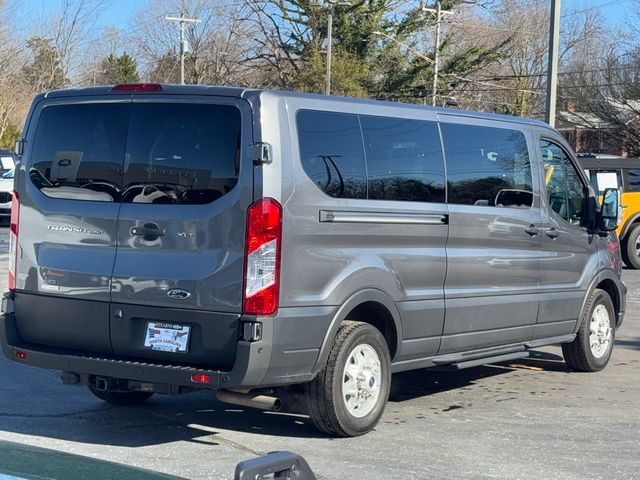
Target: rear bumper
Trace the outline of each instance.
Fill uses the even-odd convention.
[[[210,370],[185,366],[158,364],[140,361],[126,360],[99,355],[69,353],[59,349],[49,349],[42,346],[23,343],[19,335],[13,314],[3,314],[0,318],[0,338],[5,356],[19,363],[50,369],[55,369],[73,373],[132,380],[152,383],[207,388],[213,389],[226,388],[259,382],[264,375],[265,365],[259,361],[258,345],[247,342],[238,342],[238,353],[234,367],[231,371]],[[197,373],[211,376],[211,383],[193,383],[191,377]]]
[[[0,315],[0,340],[5,357],[19,363],[77,374],[129,380],[154,384],[213,389],[248,388],[303,383],[311,380],[317,372],[314,368],[324,336],[319,334],[328,330],[334,309],[329,307],[296,309],[281,309],[276,317],[251,320],[263,322],[262,339],[254,342],[238,341],[234,366],[228,371],[191,366],[157,363],[147,360],[125,359],[87,352],[78,352],[26,343],[21,337],[11,305],[5,306],[6,297],[3,301],[4,314]],[[192,375],[209,375],[211,383],[192,382]]]

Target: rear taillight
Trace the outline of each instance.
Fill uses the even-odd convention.
[[[266,315],[271,315],[278,309],[280,264],[282,208],[276,200],[269,198],[264,198],[252,204],[248,209],[245,251],[245,283],[243,309],[245,314]]]
[[[8,281],[8,286],[9,290],[14,291],[16,288],[16,272],[17,260],[18,238],[19,212],[19,198],[17,192],[13,192],[12,197],[10,222],[9,247]]]

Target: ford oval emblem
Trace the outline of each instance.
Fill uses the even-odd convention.
[[[184,300],[188,299],[191,295],[191,293],[185,290],[181,289],[172,289],[167,292],[167,296],[168,296],[173,299],[178,300]]]

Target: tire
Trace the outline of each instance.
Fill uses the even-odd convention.
[[[118,405],[129,406],[143,404],[147,399],[154,394],[151,392],[147,392],[131,391],[127,392],[103,391],[96,390],[95,387],[90,385],[88,387],[91,392],[98,398],[109,403]]]
[[[636,269],[640,269],[640,256],[638,252],[638,248],[640,241],[640,225],[633,227],[626,237],[623,243],[622,257],[624,262],[629,268]]]
[[[563,356],[567,365],[573,370],[583,372],[593,372],[601,370],[606,366],[610,358],[615,340],[615,311],[612,300],[606,291],[599,289],[595,289],[588,300],[581,318],[581,324],[576,337],[574,341],[562,345]]]
[[[307,395],[308,411],[314,425],[320,430],[331,435],[341,437],[353,437],[366,434],[376,426],[382,416],[389,394],[391,380],[390,355],[386,341],[378,329],[366,323],[347,320],[343,322],[331,347],[326,365],[307,386]],[[345,393],[345,387],[355,393]],[[360,374],[365,378],[358,380]]]

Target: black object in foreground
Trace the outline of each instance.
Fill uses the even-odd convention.
[[[316,480],[316,477],[302,456],[287,451],[281,452],[274,452],[264,456],[244,461],[237,465],[234,478],[236,480],[254,480],[258,479],[291,480]]]

